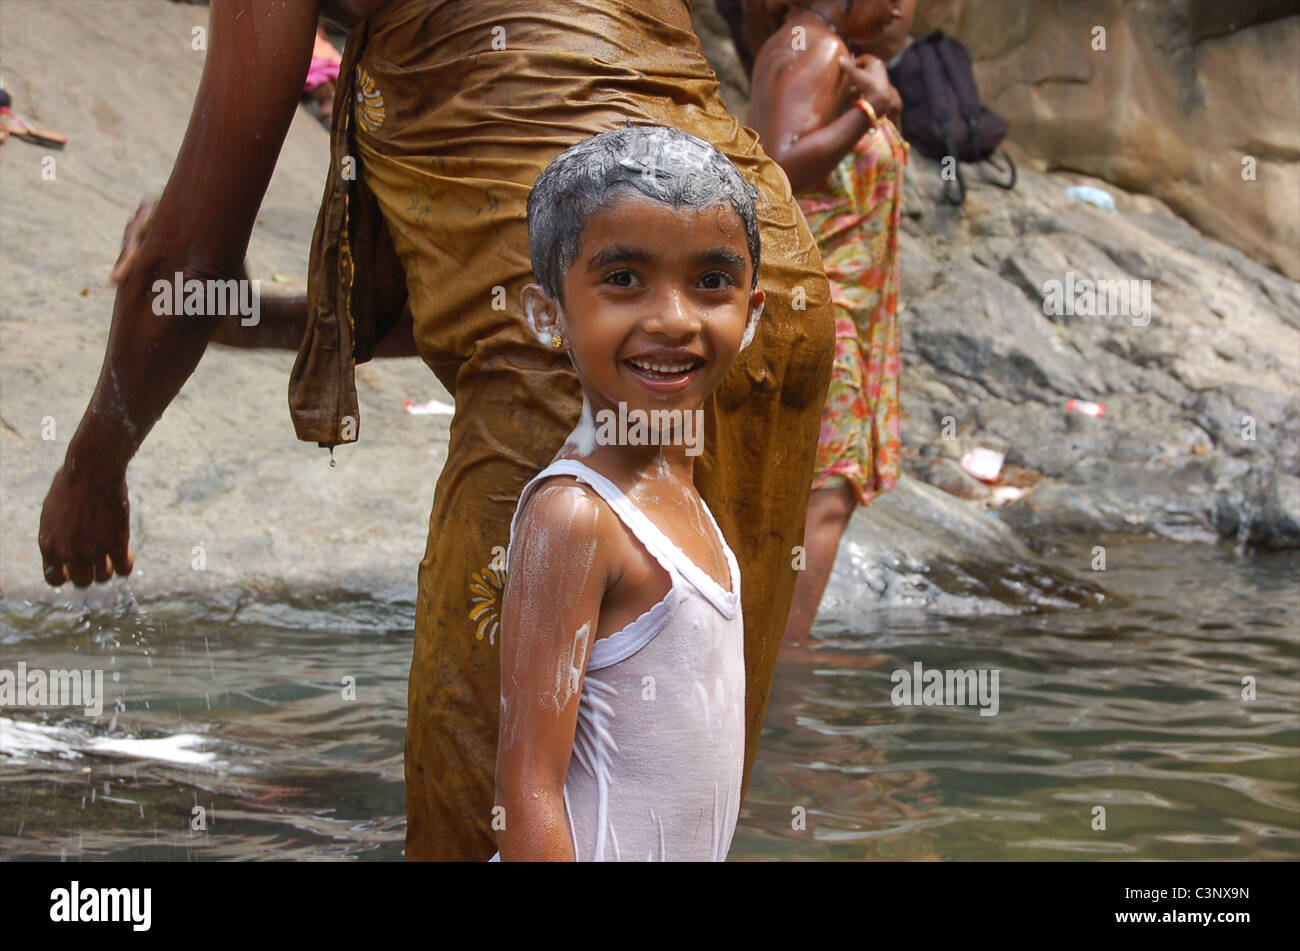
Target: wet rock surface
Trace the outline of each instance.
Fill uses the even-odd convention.
[[[1023,168],[1016,189],[1007,192],[982,183],[975,173],[964,209],[942,205],[939,164],[914,153],[907,181],[901,245],[904,439],[910,472],[949,488],[926,457],[957,458],[989,438],[1006,443],[1006,460],[1044,476],[1028,494],[998,512],[1022,533],[1141,532],[1179,538],[1232,536],[1261,549],[1297,546],[1295,474],[1300,468],[1300,285],[1197,232],[1153,198],[1131,195],[1087,177]],[[1065,189],[1076,184],[1105,188],[1115,197],[1117,210],[1108,214],[1069,195]],[[1069,409],[1071,399],[1103,405],[1100,417]],[[1089,301],[1083,281],[1108,289]],[[1073,285],[1074,315],[1063,299]]]
[[[904,475],[896,488],[858,511],[846,533],[822,605],[822,613],[850,620],[869,603],[874,607],[913,607],[950,615],[977,614],[1005,614],[1102,604],[1110,596],[1087,576],[1088,562],[1081,560],[1076,570],[1044,559],[1030,549],[989,509],[982,509],[916,479]]]

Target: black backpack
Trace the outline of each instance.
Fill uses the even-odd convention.
[[[1009,130],[1006,121],[981,104],[969,53],[962,44],[937,30],[915,40],[890,71],[890,80],[903,100],[902,134],[909,143],[923,154],[941,160],[952,155],[955,168],[955,195],[949,191],[954,179],[944,179],[943,196],[954,205],[964,203],[965,185],[960,166],[960,161],[979,162],[991,157]],[[982,172],[986,181],[1006,189],[1015,187],[1017,169],[1003,149],[1001,154],[1009,170],[1002,173],[1005,180],[990,178]]]

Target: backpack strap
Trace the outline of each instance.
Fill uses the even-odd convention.
[[[964,70],[956,58],[956,50],[953,43],[945,37],[935,44],[936,51],[958,103],[960,114],[966,122],[969,132],[971,148],[977,149],[979,144],[979,122],[981,109],[977,92],[973,87],[973,81],[969,84],[963,80],[972,74],[968,65]]]
[[[965,186],[958,155],[953,123],[947,104],[949,98],[944,94],[945,70],[936,49],[944,38],[939,30],[918,44],[917,52],[920,59],[927,97],[932,115],[939,123],[947,153],[946,158],[951,158],[954,164],[955,178],[955,198],[952,190],[953,180],[943,179],[942,193],[945,199],[953,204],[964,204]],[[955,86],[949,76],[946,85]]]
[[[1007,190],[1013,189],[1017,181],[1017,169],[1009,153],[1004,149],[998,149],[987,161],[980,164],[981,177],[987,182],[1000,188]],[[986,170],[986,166],[991,166],[1001,172],[993,160],[999,152],[1010,170],[1004,173],[1006,180],[1000,180],[990,176]]]

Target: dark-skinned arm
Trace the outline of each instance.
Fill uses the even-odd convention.
[[[299,350],[307,325],[307,297],[285,295],[265,298],[261,301],[261,320],[258,325],[245,327],[237,320],[227,320],[221,323],[210,339],[211,343],[246,349],[268,349]],[[377,359],[418,356],[414,338],[413,318],[404,293],[396,301],[396,306],[401,306],[401,312],[392,328],[376,345],[373,357]]]
[[[57,586],[70,578],[79,587],[131,571],[126,467],[141,443],[194,370],[218,324],[227,317],[155,316],[152,307],[154,281],[172,280],[176,272],[199,280],[239,278],[255,217],[300,97],[316,33],[318,5],[314,0],[270,4],[244,0],[213,0],[210,13],[209,48],[192,115],[178,157],[134,266],[123,276],[116,299],[105,359],[94,393],[44,503],[38,539],[48,583]]]
[[[258,323],[246,325],[242,320],[218,320],[208,342],[243,349],[281,349],[297,351],[306,332],[308,320],[308,298],[304,295],[273,295],[260,300]],[[413,319],[407,304],[403,275],[395,274],[391,280],[378,282],[377,292],[382,298],[377,302],[380,314],[399,313],[390,331],[377,345],[373,356],[377,358],[418,356],[414,340]],[[157,208],[157,199],[145,199],[139,205],[135,214],[124,230],[121,252],[111,274],[111,281],[120,284],[136,267],[141,248],[148,236]],[[241,279],[247,279],[246,271],[241,271]]]
[[[781,29],[768,40],[756,63],[748,122],[758,133],[764,150],[784,169],[796,194],[814,187],[830,173],[872,125],[864,111],[851,105],[860,94],[875,108],[879,117],[893,112],[897,95],[890,84],[883,63],[873,57],[863,57],[865,68],[849,60],[847,47],[836,37],[810,35],[807,50],[791,50]]]

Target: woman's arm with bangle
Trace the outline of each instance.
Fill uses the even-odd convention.
[[[749,123],[759,134],[764,150],[784,169],[795,193],[809,189],[825,178],[873,125],[866,111],[853,105],[862,85],[867,86],[868,100],[878,115],[886,113],[890,105],[887,76],[882,89],[874,71],[861,69],[849,60],[843,44],[835,39],[812,42],[807,50],[788,50],[778,41],[779,31],[762,50],[755,66]],[[854,86],[856,74],[861,85]]]

